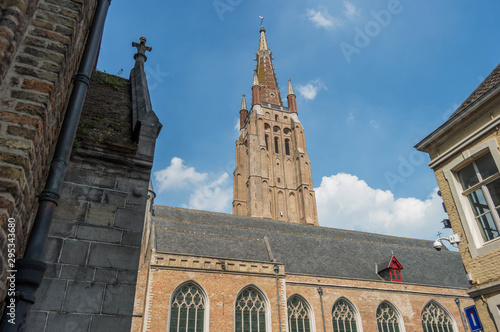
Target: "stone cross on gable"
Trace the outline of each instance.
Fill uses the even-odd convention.
[[[142,58],[144,62],[147,60],[147,56],[145,54],[146,51],[151,51],[152,49],[152,47],[148,46],[146,46],[146,38],[144,37],[140,37],[140,43],[132,42],[132,46],[137,48],[137,52],[134,56],[134,58],[137,62],[138,58]]]

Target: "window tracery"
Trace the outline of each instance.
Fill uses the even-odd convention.
[[[236,302],[236,317],[235,332],[266,332],[266,304],[261,294],[256,289],[249,287],[241,292]]]
[[[294,296],[289,299],[287,304],[289,332],[310,332],[310,316],[309,311],[304,300],[297,296]]]
[[[357,328],[356,317],[354,310],[351,305],[347,301],[343,299],[339,299],[335,304],[332,310],[332,314],[333,332],[357,332]]]
[[[453,323],[452,319],[449,316],[441,307],[440,305],[432,301],[423,308],[421,320],[424,332],[432,332],[436,331],[443,332],[454,332]]]
[[[378,332],[400,332],[400,326],[399,318],[397,314],[395,309],[389,304],[387,302],[383,302],[378,306],[376,314],[376,318],[377,322]]]
[[[201,332],[204,330],[205,299],[201,290],[194,283],[189,283],[179,288],[173,296],[173,300],[170,309],[170,325],[169,332],[188,332],[186,331]]]

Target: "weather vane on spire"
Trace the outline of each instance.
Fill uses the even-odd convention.
[[[263,23],[264,17],[263,16],[259,16],[259,17],[261,20],[261,27],[263,27]]]

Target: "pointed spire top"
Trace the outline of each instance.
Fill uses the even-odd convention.
[[[262,19],[261,20],[260,34],[259,51],[269,51],[269,47],[268,47],[266,38],[265,33],[266,31],[264,27],[263,26],[263,22],[264,18],[262,16],[258,16]]]
[[[241,105],[241,109],[239,110],[247,110],[246,100],[245,98],[245,94],[243,94],[242,97]]]
[[[290,77],[288,80],[288,95],[295,95],[294,92],[293,88]]]
[[[254,71],[253,82],[253,86],[258,86],[259,84],[258,76],[256,71]]]

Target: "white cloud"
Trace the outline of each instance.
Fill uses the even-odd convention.
[[[297,85],[297,91],[298,89],[300,95],[306,99],[309,100],[313,100],[321,89],[327,90],[326,86],[323,83],[320,79],[315,79],[317,80],[309,81],[307,84],[303,85]]]
[[[313,9],[308,9],[307,11],[307,15],[308,19],[314,23],[316,27],[328,28],[332,28],[336,26],[337,24],[335,18],[334,18],[328,14],[327,10],[323,8],[321,8],[317,11]]]
[[[348,18],[350,19],[358,15],[359,13],[359,12],[356,6],[352,3],[348,1],[344,1],[343,3],[345,8],[344,11],[344,15]]]
[[[156,172],[154,174],[158,189],[158,193],[168,190],[177,189],[183,189],[187,188],[190,184],[194,184],[202,182],[206,180],[209,174],[205,173],[199,173],[192,167],[186,167],[183,160],[177,157],[173,157],[171,161],[171,165],[164,169]]]
[[[172,158],[170,166],[154,173],[155,181],[155,185],[158,189],[158,193],[175,190],[182,190],[189,193],[189,203],[182,206],[188,208],[220,212],[230,212],[232,197],[232,184],[228,181],[229,177],[227,171],[217,177],[213,177],[206,173],[197,172],[194,167],[188,167],[184,165],[184,160],[177,157]]]
[[[321,185],[315,189],[317,202],[319,221],[321,226],[332,227],[414,238],[435,239],[437,232],[442,231],[440,221],[447,217],[442,208],[442,200],[437,194],[438,187],[424,200],[409,197],[396,199],[391,191],[387,190],[374,189],[368,186],[366,182],[353,175],[342,173],[322,178]]]
[[[190,196],[188,208],[221,212],[229,212],[230,210],[232,199],[232,188],[228,185],[229,181],[228,180],[229,176],[228,173],[223,173],[220,177],[211,182],[202,185],[197,187]]]
[[[370,126],[374,128],[375,129],[379,128],[380,124],[375,120],[370,120],[369,122]]]

